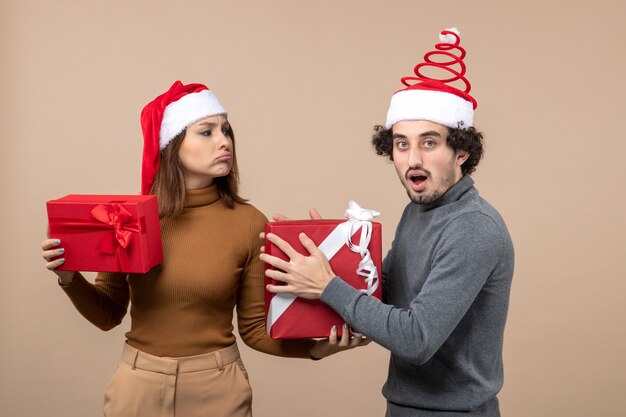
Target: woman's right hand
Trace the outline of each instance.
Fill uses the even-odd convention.
[[[318,211],[314,208],[309,209],[309,216],[311,220],[321,220],[322,218]],[[277,222],[283,221],[287,221],[292,220],[289,218],[281,214],[274,214],[272,217],[273,220]]]
[[[59,248],[60,243],[61,243],[59,239],[47,239],[42,242],[43,256],[46,262],[46,268],[54,272],[58,277],[59,283],[62,285],[69,285],[73,280],[75,271],[59,271],[55,269],[63,264],[65,260],[62,256],[65,252],[64,248]]]
[[[371,340],[358,333],[351,332],[346,324],[344,322],[340,340],[338,340],[337,333],[337,329],[335,325],[332,326],[329,338],[317,340],[315,344],[309,352],[311,359],[316,360],[347,350],[368,345],[371,341]]]
[[[309,216],[311,220],[321,220],[322,218],[318,211],[314,208],[309,209]],[[272,217],[273,221],[278,222],[291,220],[290,218],[281,214],[273,214]],[[266,233],[262,232],[258,235],[261,239],[265,239],[265,234]],[[264,252],[264,248],[262,246],[261,251]]]

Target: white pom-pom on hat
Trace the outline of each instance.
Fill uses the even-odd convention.
[[[440,33],[439,38],[442,43],[446,43],[453,44],[456,42],[456,38],[450,34],[446,34]],[[443,30],[453,32],[459,36],[460,36],[460,31],[456,28],[448,28]]]

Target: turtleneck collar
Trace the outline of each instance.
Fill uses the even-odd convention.
[[[428,211],[451,203],[456,201],[468,190],[473,187],[474,183],[473,179],[469,175],[465,175],[455,184],[446,191],[446,193],[434,202],[426,204],[419,204],[415,203],[420,211]]]
[[[214,183],[206,187],[198,189],[185,189],[185,196],[184,207],[187,208],[198,207],[207,205],[211,204],[215,202],[220,198],[217,185]]]

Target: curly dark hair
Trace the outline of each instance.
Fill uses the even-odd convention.
[[[457,128],[448,128],[448,132],[447,143],[455,152],[459,150],[468,152],[468,158],[461,167],[463,175],[468,175],[474,172],[484,153],[483,144],[484,134],[473,127],[463,129]],[[376,125],[372,137],[372,144],[375,150],[378,155],[386,156],[393,161],[393,149],[392,128],[387,129],[381,125]]]

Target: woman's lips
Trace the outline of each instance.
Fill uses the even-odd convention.
[[[215,159],[219,162],[227,162],[232,160],[232,154],[228,153],[224,153],[226,154],[221,155]]]

